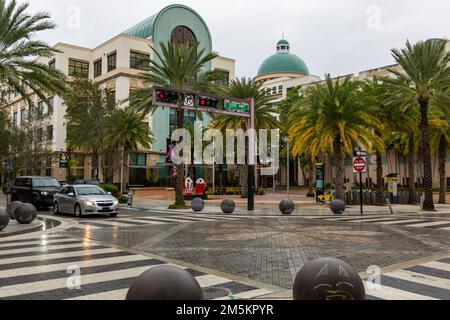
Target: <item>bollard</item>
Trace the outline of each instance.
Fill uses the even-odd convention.
[[[204,207],[205,207],[204,202],[204,200],[200,198],[196,198],[192,200],[191,203],[192,210],[195,212],[199,212],[203,211]]]
[[[128,206],[131,208],[133,208],[133,201],[134,196],[132,191],[131,190],[128,194]]]
[[[281,201],[279,205],[279,209],[281,212],[282,213],[286,215],[289,215],[293,213],[295,209],[295,205],[293,201],[289,199],[285,199]]]
[[[229,199],[226,199],[222,201],[221,205],[221,209],[223,213],[227,214],[231,214],[235,211],[236,205],[234,201]]]
[[[31,204],[25,203],[20,206],[16,209],[14,214],[15,216],[16,221],[21,224],[28,224],[32,223],[35,219],[37,215],[37,209]]]
[[[365,300],[365,288],[362,280],[358,274],[352,267],[345,262],[341,260],[333,258],[322,258],[307,263],[298,274],[295,280],[293,288],[293,300]]]
[[[4,209],[0,209],[0,232],[5,229],[8,225],[10,221],[9,213],[5,210]]]

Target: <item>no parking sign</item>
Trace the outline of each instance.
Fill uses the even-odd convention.
[[[354,157],[353,160],[353,172],[356,173],[366,173],[367,171],[367,161],[366,157]]]

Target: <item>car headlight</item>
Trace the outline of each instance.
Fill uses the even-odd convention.
[[[85,205],[90,206],[94,206],[95,204],[95,202],[93,201],[85,201]]]
[[[119,205],[119,201],[117,200],[114,201],[114,206],[118,206]]]
[[[50,193],[43,191],[45,192],[41,192],[41,195],[46,196]]]

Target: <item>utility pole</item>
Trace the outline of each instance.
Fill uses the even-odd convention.
[[[248,207],[248,211],[254,211],[254,205],[255,183],[255,135],[253,131],[249,136],[248,153]],[[253,130],[255,125],[254,123],[255,119],[254,118],[254,101],[253,97],[250,101],[250,123],[249,128]]]

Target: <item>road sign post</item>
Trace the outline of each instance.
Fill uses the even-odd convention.
[[[354,153],[353,164],[353,172],[359,174],[360,194],[360,212],[362,216],[364,212],[363,207],[363,185],[362,174],[367,172],[367,152],[366,152],[359,150]]]

